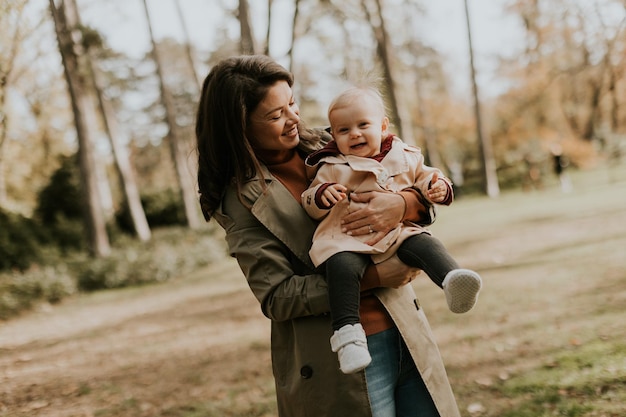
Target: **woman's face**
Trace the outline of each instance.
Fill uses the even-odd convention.
[[[277,81],[268,91],[266,96],[250,115],[250,121],[247,134],[254,149],[262,151],[282,151],[295,148],[299,144],[298,125],[300,120],[298,107],[294,100],[291,88],[286,81]]]

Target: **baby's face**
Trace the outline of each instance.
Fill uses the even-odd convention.
[[[352,101],[349,106],[339,106],[334,108],[329,115],[329,120],[331,127],[331,131],[340,152],[345,155],[353,155],[363,157],[370,157],[380,153],[382,139],[387,136],[388,119],[381,110],[373,101],[370,97],[365,96],[361,99]]]

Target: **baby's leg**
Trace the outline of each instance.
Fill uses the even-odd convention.
[[[452,312],[463,313],[472,309],[477,300],[478,294],[482,286],[482,278],[475,272],[468,269],[460,269],[458,263],[451,256],[439,240],[425,233],[407,238],[402,244],[397,253],[399,259],[408,265],[422,269],[439,287],[443,288],[449,308]]]
[[[347,252],[342,252],[333,256],[326,261],[326,271],[332,322],[334,333],[330,340],[332,351],[338,353],[340,368],[344,373],[349,374],[357,372],[365,368],[372,361],[367,346],[367,339],[359,317],[360,291],[360,281],[366,268],[371,261],[369,255],[358,254]]]
[[[397,252],[399,259],[409,266],[418,268],[424,271],[439,287],[443,288],[443,282],[447,274],[451,271],[460,267],[455,259],[449,254],[440,240],[426,233],[422,233],[408,238],[401,244]]]
[[[360,281],[364,273],[367,266],[371,263],[371,259],[369,255],[360,254],[348,252],[341,252],[334,255],[326,261],[326,273],[333,330],[337,330],[346,325],[359,323],[360,287]]]

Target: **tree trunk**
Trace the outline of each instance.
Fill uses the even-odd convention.
[[[582,138],[588,141],[592,141],[595,137],[595,128],[600,111],[600,99],[602,91],[602,77],[597,80],[591,79],[588,81],[590,91],[589,102],[589,114],[583,125]],[[603,69],[602,73],[604,73]]]
[[[267,3],[267,27],[265,37],[264,55],[270,56],[270,43],[271,27],[273,0],[268,0]],[[297,8],[297,3],[296,6]]]
[[[414,138],[411,125],[405,121],[409,119],[408,117],[403,117],[397,94],[395,78],[392,69],[392,59],[389,46],[388,36],[382,12],[382,8],[380,0],[375,0],[378,22],[375,22],[367,6],[365,0],[362,4],[363,10],[373,30],[377,44],[376,49],[377,54],[382,66],[384,79],[388,88],[386,92],[387,98],[392,113],[391,117],[398,130],[398,135],[406,141],[410,143],[414,143]]]
[[[5,164],[3,156],[5,147],[5,141],[0,141],[0,208],[6,208],[8,199],[6,185]]]
[[[617,132],[619,128],[619,95],[618,91],[616,87],[617,81],[616,68],[612,68],[609,75],[609,83],[608,90],[611,98],[610,123],[612,132]]]
[[[197,83],[198,87],[198,92],[199,94],[202,84],[202,80],[198,73],[196,69],[195,62],[191,46],[191,40],[185,19],[180,4],[180,0],[173,0],[176,7],[179,19],[184,35],[185,43],[184,41],[185,47],[186,57],[188,61],[189,66],[193,76]]]
[[[422,92],[420,87],[420,83],[418,80],[416,87],[416,95],[418,111],[422,125],[422,128],[426,150],[426,154],[428,159],[427,163],[431,166],[443,169],[443,164],[437,145],[437,140],[432,128],[429,125],[430,121],[426,110]]]
[[[17,55],[22,43],[21,35],[22,21],[26,4],[9,5],[5,6],[7,15],[0,20],[0,24],[10,19],[14,19],[14,25],[9,25],[14,29],[9,40],[10,46],[5,44],[5,48],[8,49],[8,56],[0,64],[0,208],[6,207],[8,201],[5,169],[5,151],[7,147],[9,121],[6,107],[7,91],[13,81]],[[9,10],[14,6],[13,13]],[[2,40],[6,43],[6,38]]]
[[[497,197],[500,193],[497,175],[495,159],[493,153],[490,138],[485,134],[482,122],[480,105],[474,60],[469,12],[467,0],[465,0],[465,11],[467,27],[470,61],[471,78],[474,100],[475,117],[484,178],[484,191],[490,197]]]
[[[128,207],[133,227],[138,238],[144,242],[150,240],[151,236],[151,231],[141,201],[140,195],[130,161],[126,147],[120,142],[120,135],[115,114],[110,104],[105,98],[101,87],[103,84],[99,70],[94,65],[93,57],[90,53],[89,57],[90,68],[101,114],[105,129],[109,138],[122,191],[125,197],[124,202]]]
[[[161,93],[161,99],[165,109],[166,121],[168,128],[167,139],[169,143],[174,165],[176,171],[188,226],[192,229],[196,229],[200,227],[200,220],[198,215],[197,202],[197,195],[191,173],[189,170],[182,144],[178,139],[177,134],[177,127],[173,102],[170,92],[165,83],[162,67],[159,57],[156,41],[153,34],[152,25],[146,0],[143,0],[144,8],[148,25],[150,38],[152,45],[152,54],[155,65]]]
[[[291,71],[293,71],[293,57],[294,47],[297,36],[297,24],[299,16],[300,8],[300,0],[295,0],[294,9],[294,13],[292,21],[292,27],[290,43],[289,49],[287,53],[287,57],[289,61],[288,68]]]
[[[5,111],[6,89],[6,84],[7,74],[0,74],[0,148],[0,208],[6,207],[7,200],[5,168],[5,160],[4,155],[6,147],[8,132],[8,118]]]
[[[238,12],[238,16],[240,25],[240,50],[242,54],[246,55],[250,55],[255,53],[255,45],[249,13],[249,5],[247,0],[239,0]]]
[[[110,245],[107,233],[100,197],[95,169],[95,160],[93,152],[93,133],[91,129],[95,118],[93,106],[88,91],[88,84],[84,76],[85,70],[81,45],[72,39],[81,33],[76,29],[77,15],[74,2],[58,1],[59,5],[55,6],[55,0],[50,0],[50,9],[54,22],[60,52],[72,105],[79,147],[79,162],[83,192],[86,229],[89,245],[89,250],[92,255],[98,257],[104,257],[110,255]]]

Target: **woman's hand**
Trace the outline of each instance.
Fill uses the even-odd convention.
[[[409,283],[418,275],[420,274],[421,270],[414,268],[408,266],[402,262],[400,260],[396,255],[375,266],[379,277],[380,287],[386,287],[397,288]]]
[[[364,203],[363,207],[345,216],[342,220],[342,231],[350,235],[359,236],[368,234],[372,236],[366,243],[370,245],[374,245],[381,240],[384,236],[401,222],[405,211],[405,200],[401,195],[387,192],[372,191],[358,194],[356,193],[351,193],[350,198],[353,202]]]

